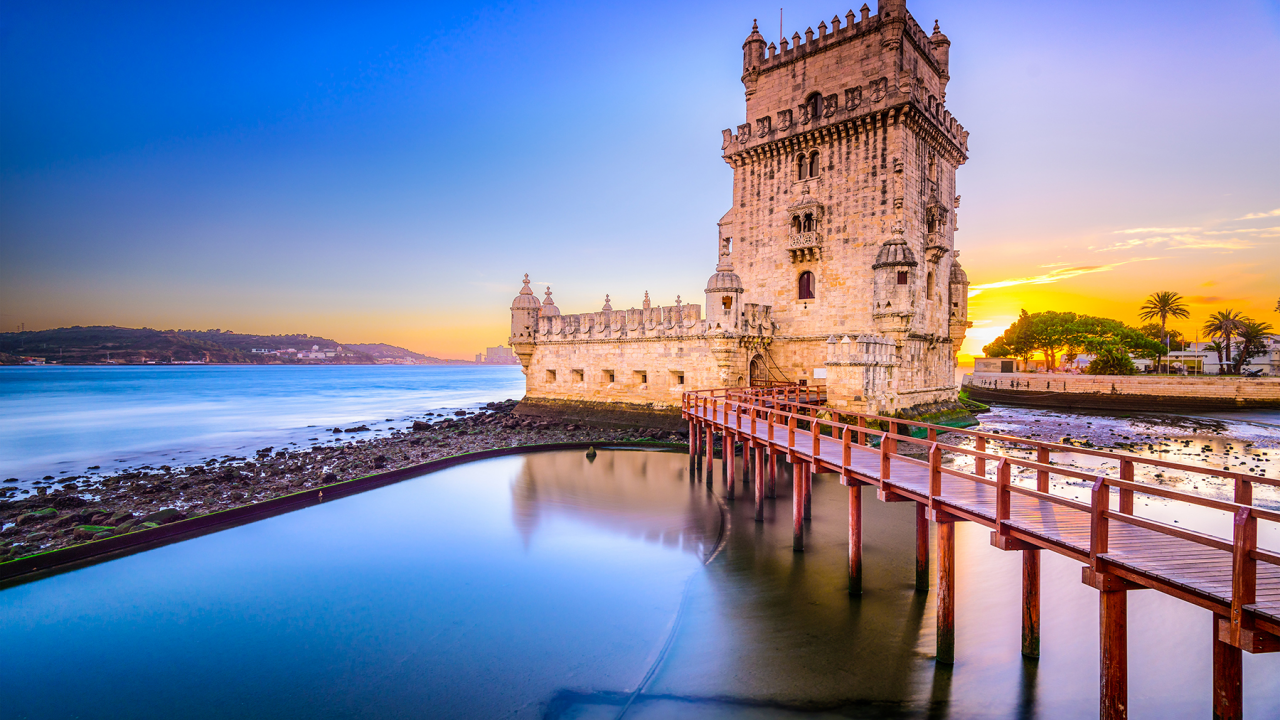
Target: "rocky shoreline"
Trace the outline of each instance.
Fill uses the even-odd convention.
[[[0,498],[0,562],[275,498],[310,488],[480,450],[564,442],[617,442],[629,440],[686,441],[687,433],[647,429],[608,429],[524,418],[514,415],[515,400],[488,404],[476,412],[459,410],[450,415],[428,413],[432,420],[416,420],[386,436],[296,449],[261,448],[251,457],[228,455],[186,467],[148,466],[113,475],[77,478],[57,489],[40,488],[39,494],[19,499]],[[370,430],[364,426],[331,429],[344,437]]]
[[[310,447],[261,448],[251,457],[226,455],[187,467],[145,466],[103,476],[76,476],[58,486],[36,487],[37,493],[16,500],[17,488],[0,488],[0,562],[93,540],[277,498],[303,490],[466,453],[493,449],[568,442],[618,442],[630,440],[687,441],[687,432],[652,429],[608,429],[515,415],[516,400],[488,404],[475,412],[430,413],[383,436],[348,439],[375,432],[363,425],[329,430],[341,442],[318,443]],[[983,431],[1023,436],[1087,448],[1110,449],[1274,478],[1280,475],[1280,428],[1242,424],[1219,419],[1146,414],[1130,416],[999,407],[981,415]],[[1160,485],[1186,486],[1187,490],[1230,499],[1231,484],[1169,471],[1138,479]],[[1280,503],[1280,488],[1257,488],[1257,500],[1268,505]],[[1080,457],[1066,463],[1079,469],[1094,468],[1099,459]],[[913,445],[901,447],[902,454],[923,456],[923,449]],[[968,446],[970,441],[943,433],[941,440]]]

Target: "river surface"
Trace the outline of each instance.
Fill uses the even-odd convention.
[[[846,592],[847,492],[832,476],[817,476],[805,554],[793,554],[786,466],[761,524],[754,521],[752,500],[725,501],[719,476],[713,493],[689,479],[686,454],[605,449],[592,462],[579,452],[536,453],[482,461],[0,591],[0,716],[13,720],[88,717],[169,718],[898,718],[1071,718],[1096,716],[1098,698],[1097,593],[1081,583],[1079,564],[1043,552],[1042,659],[1028,662],[1019,654],[1020,556],[991,548],[986,530],[971,523],[957,524],[957,662],[952,668],[933,663],[935,591],[914,591],[912,505],[880,503],[864,488],[865,594],[853,598]],[[1210,614],[1164,595],[1143,590],[1129,597],[1130,709],[1133,718],[1205,717],[1210,714]],[[1280,655],[1244,655],[1245,712],[1248,717],[1280,717]]]
[[[17,478],[24,489],[41,477],[79,474],[96,465],[105,473],[140,464],[195,463],[220,454],[241,454],[264,445],[309,444],[336,425],[368,424],[375,434],[422,413],[471,409],[483,403],[524,396],[524,377],[517,366],[190,366],[0,367],[0,478]]]

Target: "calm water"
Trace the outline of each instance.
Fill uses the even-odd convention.
[[[341,718],[499,717],[615,718],[630,699],[626,718],[991,717],[1075,718],[1097,715],[1097,593],[1080,583],[1079,565],[1044,552],[1042,660],[1025,663],[1019,653],[1020,557],[991,548],[986,529],[958,524],[957,664],[951,669],[932,663],[934,594],[914,592],[911,505],[865,501],[865,596],[852,599],[845,591],[847,491],[827,475],[816,479],[807,553],[791,552],[789,483],[781,478],[763,524],[754,523],[750,500],[722,505],[703,485],[690,483],[684,454],[605,450],[592,464],[580,453],[544,453],[472,463],[345,499],[0,591],[0,717],[13,718],[127,717]],[[1148,590],[1130,594],[1130,706],[1134,718],[1205,717],[1210,711],[1210,614]],[[1280,656],[1244,657],[1246,712],[1250,717],[1280,717]],[[726,528],[723,549],[704,565]]]
[[[388,418],[403,424],[404,417],[431,411],[471,408],[484,402],[523,397],[524,379],[518,366],[477,367],[399,366],[134,366],[125,367],[0,367],[0,478],[18,477],[26,488],[31,480],[47,475],[84,473],[89,466],[100,465],[104,471],[144,463],[194,462],[216,454],[244,454],[265,445],[304,444],[338,425],[368,424],[375,429],[389,428]]]

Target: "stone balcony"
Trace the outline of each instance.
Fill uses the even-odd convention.
[[[820,233],[811,231],[810,232],[792,233],[788,235],[787,249],[793,263],[821,260],[822,237]]]

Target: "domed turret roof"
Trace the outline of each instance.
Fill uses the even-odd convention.
[[[765,41],[762,35],[759,33],[757,20],[753,20],[753,27],[751,33],[744,42],[744,46],[754,42],[758,42],[763,45]]]
[[[552,293],[550,287],[548,286],[545,292],[545,299],[542,304],[540,314],[543,317],[551,317],[560,315],[560,311],[555,305],[552,299]]]
[[[882,246],[877,256],[873,269],[896,266],[905,267],[914,267],[918,265],[913,253],[907,245],[903,235],[904,231],[902,226],[894,227],[891,236]]]
[[[953,261],[950,273],[949,283],[952,285],[969,285],[970,283],[966,273],[962,268],[958,261]]]
[[[705,292],[709,293],[718,292],[740,292],[744,290],[741,279],[735,272],[730,259],[727,241],[721,247],[720,260],[716,268],[716,272],[709,278]]]
[[[511,308],[513,310],[535,310],[541,307],[530,287],[530,282],[528,274],[525,274],[522,288],[517,296],[513,301]]]

